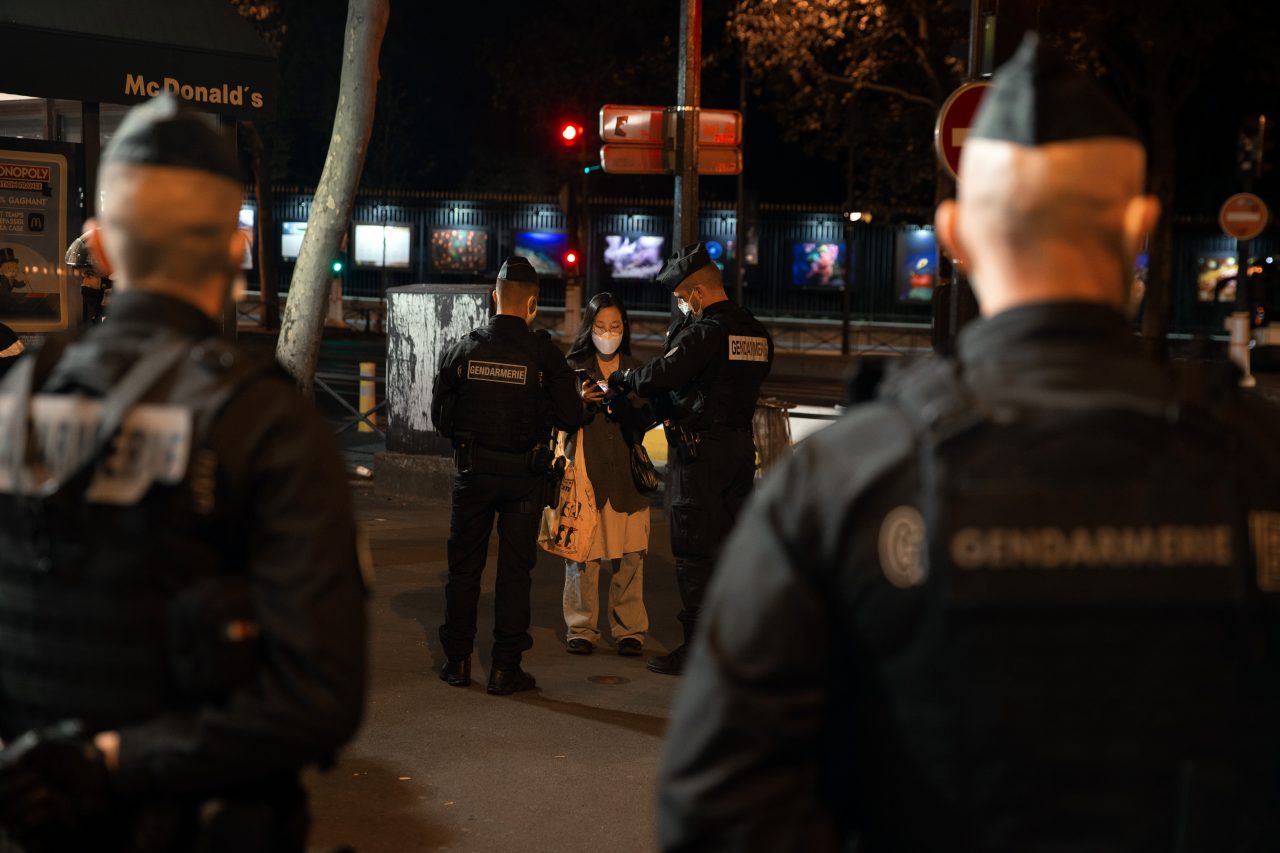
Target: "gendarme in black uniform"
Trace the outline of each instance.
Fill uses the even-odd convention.
[[[525,317],[498,314],[487,326],[475,330],[445,351],[433,388],[432,418],[437,431],[453,440],[457,464],[448,550],[449,573],[446,589],[446,620],[439,633],[448,661],[440,677],[456,687],[470,684],[470,658],[474,645],[480,582],[495,516],[500,538],[495,595],[494,646],[488,692],[501,694],[534,687],[533,678],[519,668],[522,653],[530,647],[530,574],[536,559],[536,541],[542,508],[546,503],[552,427],[572,431],[582,423],[583,407],[573,371],[545,332],[532,333]],[[516,255],[506,260],[497,278],[500,291],[507,281],[528,285],[535,311],[538,277],[527,260]]]
[[[725,549],[668,733],[658,807],[663,850],[858,851],[1188,851],[1280,849],[1280,740],[1277,672],[1280,583],[1280,417],[1239,397],[1231,382],[1150,362],[1120,312],[1100,302],[1035,302],[1003,311],[961,333],[956,360],[929,360],[889,381],[879,402],[865,404],[795,448],[755,495]],[[999,72],[983,111],[1008,77]]]
[[[947,362],[925,364],[890,383],[890,401],[865,405],[803,443],[759,491],[728,544],[702,621],[705,641],[691,659],[668,738],[659,818],[666,850],[836,850],[859,834],[866,850],[1239,850],[1232,834],[1276,807],[1276,594],[1280,589],[1280,464],[1272,439],[1280,420],[1227,397],[1215,404],[1142,356],[1121,315],[1105,308],[1057,303],[1008,311],[960,335],[960,381]],[[1200,846],[1174,847],[1179,831],[1211,833]],[[939,526],[924,538],[929,517]]]
[[[178,298],[134,290],[120,296],[113,321],[64,346],[54,339],[38,354],[24,356],[0,385],[0,735],[8,747],[0,753],[1,814],[10,831],[54,850],[303,850],[308,820],[298,772],[309,763],[329,761],[359,723],[364,695],[364,589],[345,471],[326,426],[279,368],[260,365],[218,335],[218,326],[205,312]],[[125,164],[139,174],[155,163],[239,177],[233,154],[220,155],[214,129],[169,101],[135,108],[104,153],[104,166]],[[83,750],[95,733],[119,732],[118,769],[109,773]],[[7,807],[42,789],[62,804],[17,814]]]
[[[639,368],[614,374],[609,384],[620,392],[633,391],[654,401],[655,412],[663,418],[674,452],[669,460],[671,497],[671,541],[682,605],[680,616],[686,643],[666,656],[651,658],[648,665],[656,672],[680,672],[686,646],[693,638],[698,614],[717,554],[752,487],[755,475],[755,448],[752,435],[752,420],[761,385],[770,371],[774,348],[769,333],[747,310],[726,299],[706,306],[699,316],[679,327],[664,355]],[[714,276],[714,289],[722,292],[718,271],[702,243],[690,246],[667,262],[656,280],[672,292],[699,276]]]

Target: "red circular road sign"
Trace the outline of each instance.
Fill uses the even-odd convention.
[[[940,161],[954,179],[957,175],[962,148],[979,106],[990,84],[986,82],[971,82],[962,85],[951,94],[941,108],[935,127],[935,148]]]
[[[1241,241],[1252,240],[1264,231],[1269,221],[1269,211],[1264,201],[1256,195],[1249,193],[1239,193],[1232,196],[1222,205],[1219,215],[1219,224],[1226,235]]]

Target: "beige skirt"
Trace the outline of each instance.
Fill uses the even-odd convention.
[[[624,553],[647,552],[650,532],[650,511],[648,507],[633,513],[623,513],[615,510],[607,500],[600,512],[600,518],[587,560],[620,559]]]

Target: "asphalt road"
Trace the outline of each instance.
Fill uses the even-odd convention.
[[[525,655],[525,667],[538,678],[538,690],[508,697],[489,696],[483,688],[489,665],[496,535],[491,545],[479,613],[479,652],[473,659],[473,686],[451,689],[436,677],[444,657],[436,633],[442,619],[448,508],[444,501],[415,504],[375,497],[368,485],[356,485],[357,509],[370,535],[377,577],[370,601],[371,682],[364,726],[332,771],[308,775],[313,815],[312,850],[329,852],[348,844],[358,851],[519,851],[555,853],[649,851],[655,849],[654,789],[663,732],[678,678],[648,673],[643,658],[621,658],[608,645],[587,658],[565,653],[561,609],[563,562],[541,552],[532,583],[534,649]],[[650,554],[645,565],[645,591],[652,627],[646,650],[660,653],[679,643],[678,606],[665,514],[655,506]]]

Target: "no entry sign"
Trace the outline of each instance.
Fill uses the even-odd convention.
[[[985,82],[970,82],[959,87],[948,97],[939,113],[935,128],[935,148],[940,161],[954,179],[957,175],[962,148],[977,111],[989,85]]]
[[[1239,193],[1228,198],[1220,209],[1219,224],[1225,234],[1240,241],[1252,240],[1263,232],[1269,221],[1269,211],[1264,201],[1256,195],[1249,193]]]

